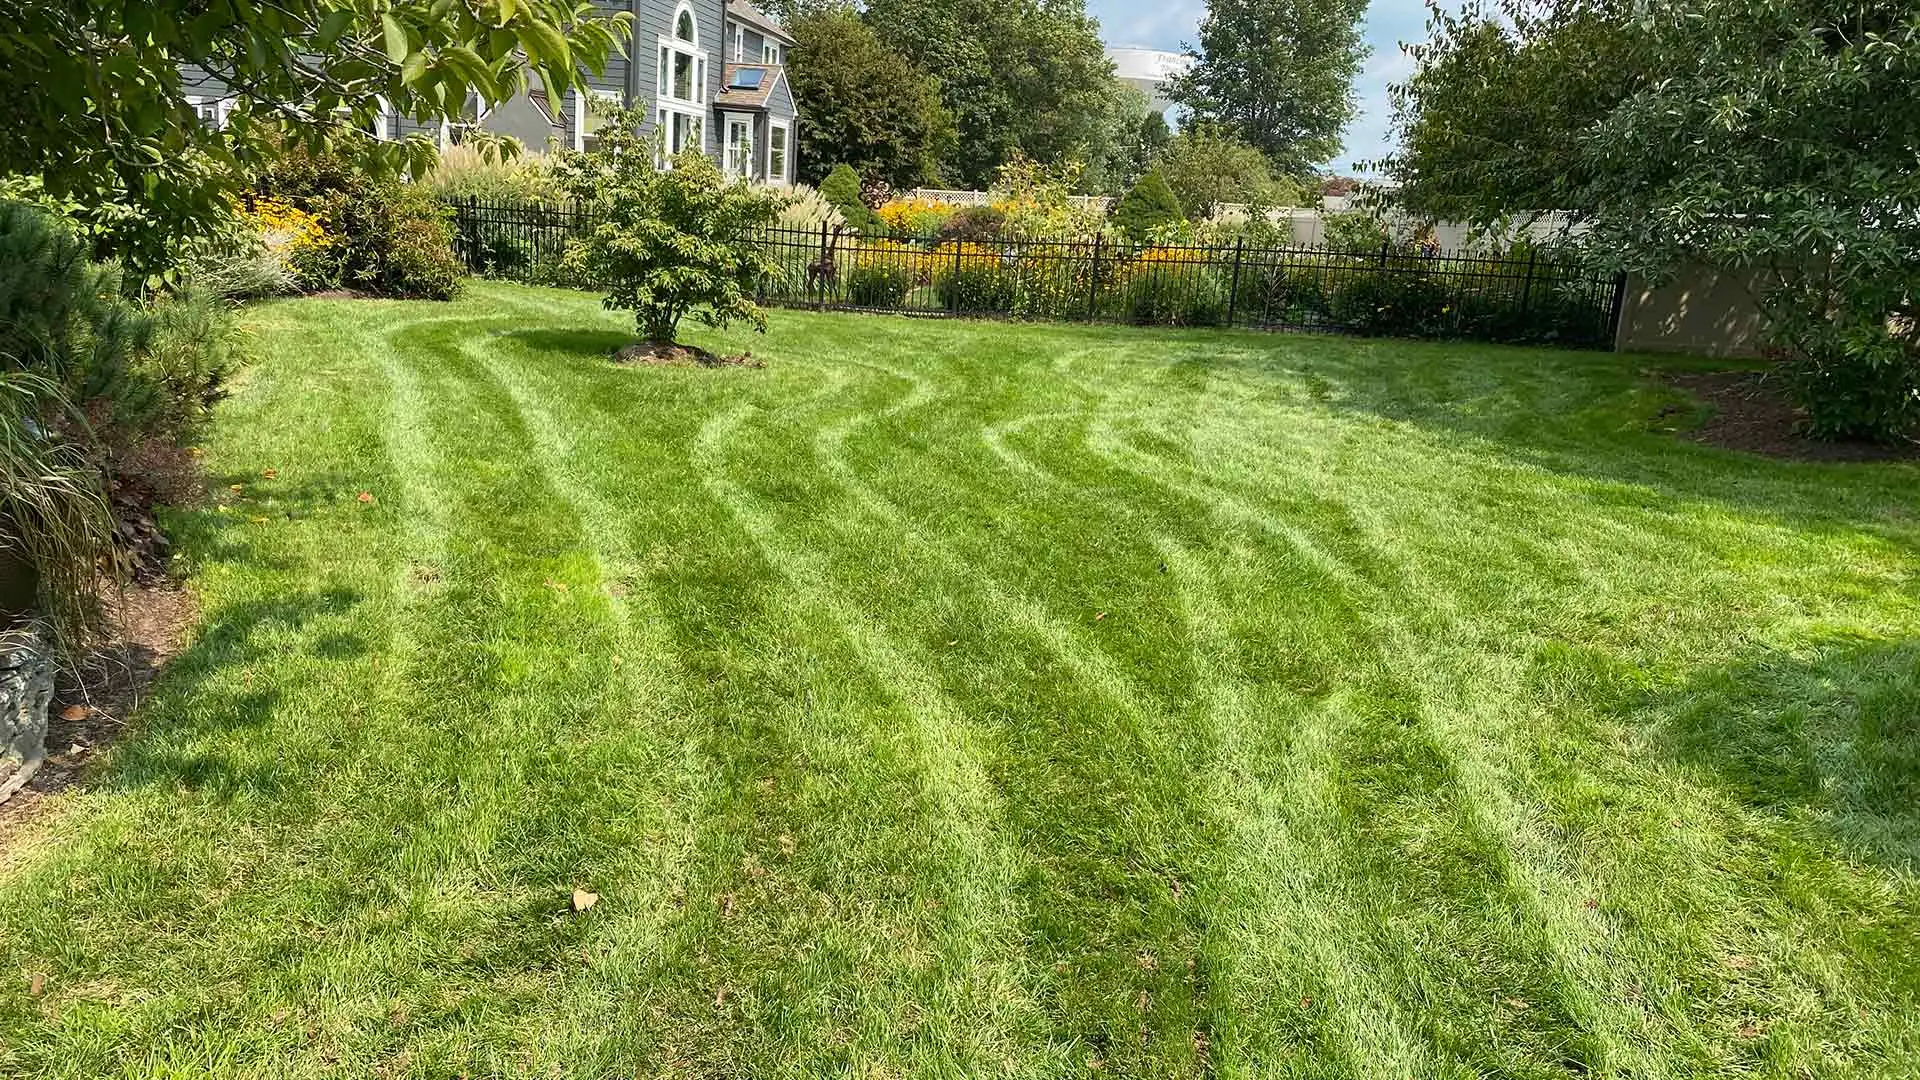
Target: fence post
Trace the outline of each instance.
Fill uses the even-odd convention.
[[[1226,325],[1229,329],[1234,326],[1237,310],[1238,289],[1241,279],[1244,237],[1236,237],[1232,278],[1226,320]]]
[[[1092,322],[1096,320],[1098,308],[1098,289],[1103,236],[1096,232],[1092,252],[1088,288],[1087,321]]]
[[[954,243],[953,266],[948,288],[947,305],[949,314],[957,314],[959,309],[958,302],[962,286],[959,276],[961,270],[963,241],[956,239]]]
[[[1390,246],[1390,241],[1383,240],[1379,252],[1377,265],[1380,270],[1385,270],[1387,265]]]
[[[820,252],[817,265],[820,271],[817,276],[819,290],[816,299],[816,310],[824,310],[830,264],[828,222],[823,218],[821,224]],[[831,268],[837,272],[837,267]]]
[[[1524,317],[1530,311],[1530,295],[1534,279],[1537,250],[1530,250],[1520,304],[1520,315]]]

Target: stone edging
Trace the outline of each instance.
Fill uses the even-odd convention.
[[[45,759],[44,743],[54,680],[54,664],[44,634],[34,629],[0,634],[0,803],[5,801],[28,782]]]

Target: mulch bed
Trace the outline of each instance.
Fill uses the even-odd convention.
[[[721,356],[697,347],[674,344],[662,345],[642,342],[624,346],[613,353],[613,362],[623,366],[662,366],[685,367],[737,367],[764,368],[764,362],[753,357],[750,352],[731,356]]]
[[[1685,438],[1708,445],[1782,459],[1829,462],[1864,462],[1920,459],[1920,442],[1890,445],[1864,442],[1826,442],[1805,437],[1798,429],[1805,413],[1787,397],[1782,387],[1763,372],[1736,371],[1667,374],[1664,381],[1710,405],[1712,412],[1701,425],[1682,434]],[[1667,415],[1686,411],[1683,407],[1669,406]]]
[[[63,674],[56,685],[46,738],[47,758],[25,786],[0,806],[0,851],[6,850],[17,833],[44,815],[48,798],[80,784],[93,761],[127,729],[127,722],[163,665],[179,653],[196,613],[190,594],[169,581],[134,585],[112,599],[111,624],[122,634],[118,643],[94,656],[78,673]]]

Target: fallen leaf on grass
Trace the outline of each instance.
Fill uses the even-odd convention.
[[[269,519],[263,516],[257,516],[249,519],[251,524],[259,525],[268,523]]]
[[[560,592],[564,592],[568,591],[569,587],[566,583],[547,578],[544,582],[545,586]]]
[[[276,468],[269,467],[263,469],[261,473],[262,478],[267,479],[277,479],[279,474]]]
[[[577,913],[586,911],[595,905],[600,898],[598,894],[575,887],[572,892],[571,902],[572,910]]]
[[[371,505],[375,503],[375,498],[369,491],[360,491],[356,497],[359,502],[363,504]]]
[[[41,996],[44,992],[46,981],[44,974],[36,973],[31,976],[29,987],[30,996],[37,997]]]
[[[1730,968],[1738,970],[1743,970],[1752,966],[1753,961],[1749,958],[1742,955],[1731,955],[1726,958],[1726,965]]]
[[[76,722],[85,719],[89,713],[88,707],[76,704],[67,706],[60,713],[61,719],[68,722]]]
[[[1104,620],[1107,616],[1106,612],[1103,611],[1096,614],[1095,621],[1099,621]]]
[[[730,995],[729,989],[725,987],[721,987],[716,992],[714,1000],[714,1006],[716,1009],[722,1007],[725,1003]]]
[[[242,493],[244,489],[243,484],[235,484],[229,485],[229,490],[237,494]]]
[[[1741,1025],[1738,1031],[1738,1035],[1744,1039],[1753,1039],[1761,1037],[1764,1033],[1764,1029],[1754,1024],[1749,1023]]]
[[[1504,1004],[1516,1010],[1526,1010],[1530,1008],[1529,1004],[1522,1000],[1514,998],[1502,998]]]

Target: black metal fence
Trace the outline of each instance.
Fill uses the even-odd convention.
[[[1110,321],[1154,325],[1269,328],[1611,348],[1624,288],[1622,279],[1537,253],[1515,258],[1412,250],[1390,244],[1369,252],[1300,247],[1133,245],[1097,238],[1080,242],[1001,240],[986,242],[866,239],[830,230],[773,228],[761,238],[773,269],[757,285],[762,302],[791,306],[946,316],[992,316],[1064,321]],[[569,284],[558,263],[568,239],[593,225],[593,216],[579,209],[462,203],[453,203],[457,251],[473,272],[551,284]]]

